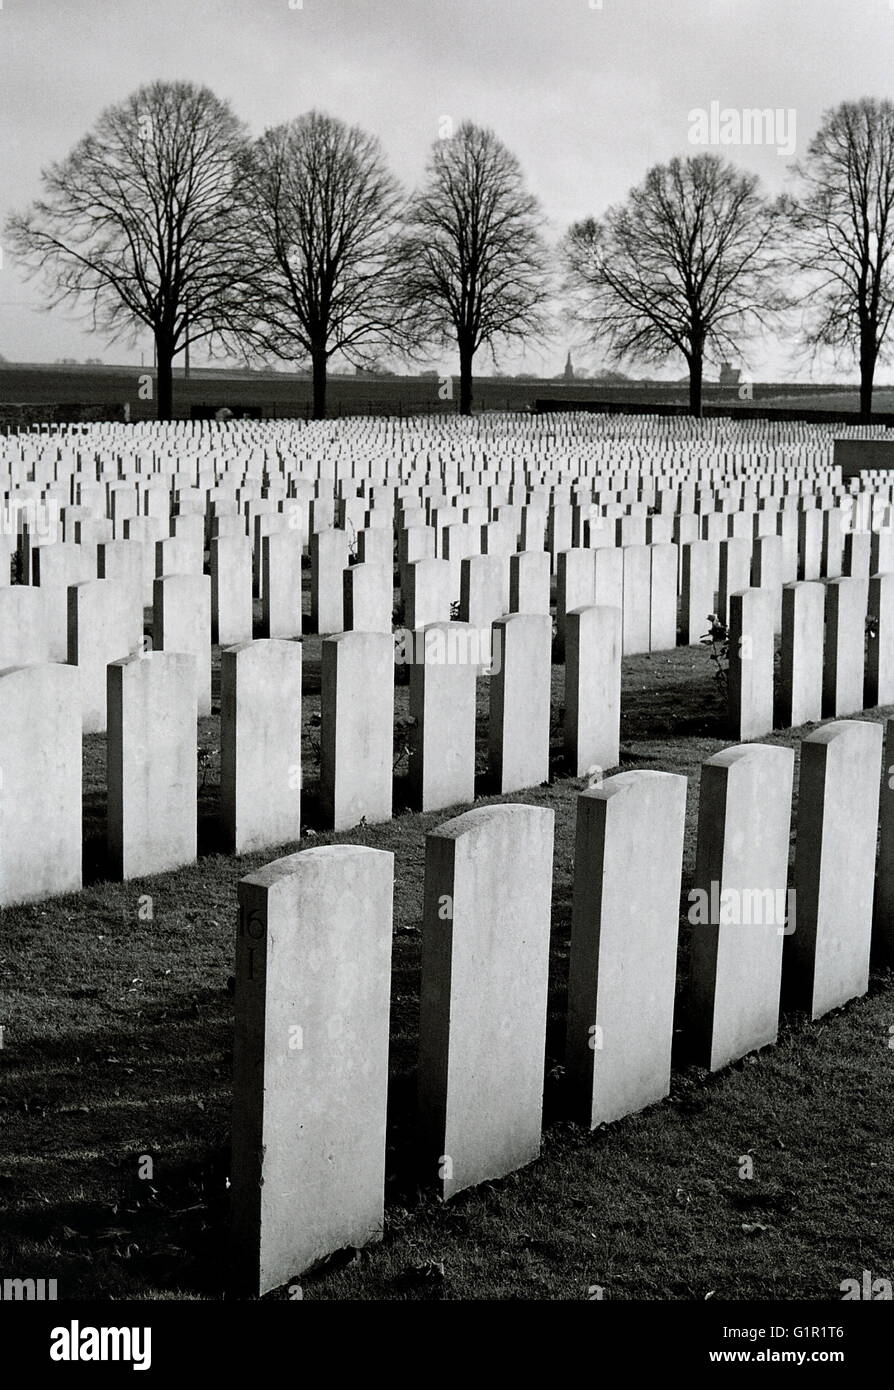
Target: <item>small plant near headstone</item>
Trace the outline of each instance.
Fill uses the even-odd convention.
[[[219,762],[219,755],[213,747],[209,745],[198,749],[198,769],[200,773],[200,790],[205,787],[209,774],[215,769],[215,765]]]
[[[350,528],[349,555],[349,564],[355,564],[359,562],[358,549],[358,535],[357,530],[353,522],[348,517],[348,527]]]
[[[460,618],[460,610],[461,606],[460,601],[453,601],[450,606],[450,621],[458,621]]]
[[[393,770],[397,771],[401,764],[408,763],[409,759],[410,747],[408,739],[409,730],[416,726],[417,721],[415,717],[410,715],[399,715],[395,717],[394,732],[394,751]]]
[[[867,614],[865,621],[865,644],[867,656],[871,644],[878,639],[879,624],[877,615]]]
[[[308,736],[308,742],[312,751],[314,765],[318,772],[321,766],[322,755],[321,752],[321,738],[314,738],[310,733]],[[321,714],[318,712],[312,712],[308,722],[311,729],[318,729],[321,727]]]
[[[708,621],[710,625],[709,631],[700,638],[700,643],[710,646],[710,657],[715,666],[714,678],[720,686],[722,694],[727,697],[729,689],[729,632],[727,624],[723,623],[717,614],[708,614]]]

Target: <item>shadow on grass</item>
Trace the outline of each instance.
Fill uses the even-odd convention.
[[[863,1001],[816,1026],[785,1018],[778,1046],[714,1075],[689,1064],[678,1032],[670,1099],[595,1134],[570,1122],[564,1051],[576,799],[585,782],[567,777],[559,719],[554,720],[551,755],[556,781],[501,800],[548,806],[556,813],[556,835],[545,1063],[543,1161],[441,1205],[418,1186],[415,1143],[422,891],[426,833],[468,807],[411,815],[407,774],[396,771],[393,822],[334,835],[320,825],[318,777],[311,771],[303,793],[305,839],[264,853],[233,858],[219,853],[215,719],[200,724],[200,745],[209,749],[199,803],[201,860],[181,871],[127,884],[101,883],[105,826],[104,739],[89,740],[84,815],[92,885],[81,894],[4,913],[4,986],[11,1025],[0,1058],[3,1079],[0,1190],[7,1208],[0,1240],[0,1263],[25,1277],[60,1272],[62,1297],[219,1297],[224,1287],[233,1001],[226,981],[232,970],[236,883],[264,862],[314,843],[362,843],[394,852],[396,873],[386,1154],[386,1238],[378,1252],[336,1258],[301,1280],[323,1297],[459,1297],[457,1279],[437,1273],[444,1250],[471,1269],[471,1296],[554,1297],[556,1289],[587,1288],[593,1263],[612,1271],[620,1296],[703,1297],[705,1289],[773,1291],[777,1267],[784,1269],[783,1298],[824,1287],[840,1260],[873,1260],[873,1228],[852,1214],[853,1249],[831,1251],[826,1233],[838,1210],[887,1172],[875,1133],[888,1085],[885,1001]],[[730,740],[720,732],[721,707],[701,655],[683,651],[625,662],[622,767],[661,767],[690,777],[681,919],[693,863],[699,762]],[[743,1248],[741,1222],[728,1215],[771,1209],[780,1223],[803,1169],[818,1192],[827,1168],[834,1174],[835,1194],[816,1216],[817,1230]],[[751,1188],[717,1176],[752,1144],[765,1144],[763,1186]],[[713,1220],[709,1258],[742,1276],[706,1271],[702,1231]],[[133,904],[148,891],[154,902],[154,921],[141,922]],[[153,1184],[135,1176],[144,1153],[156,1160]],[[681,933],[680,978],[686,972],[686,932]],[[798,730],[765,740],[796,744]],[[482,797],[493,788],[482,771],[476,787]],[[655,718],[667,720],[668,737],[655,735]]]

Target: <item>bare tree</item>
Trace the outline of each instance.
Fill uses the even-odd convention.
[[[251,248],[240,309],[231,322],[234,336],[261,356],[310,361],[313,371],[313,418],[325,417],[328,361],[337,352],[355,365],[368,364],[395,340],[391,272],[396,218],[403,198],[398,184],[389,172],[378,141],[360,129],[315,111],[266,132],[243,158],[242,207]]]
[[[457,344],[460,367],[460,414],[471,413],[473,359],[478,349],[545,331],[544,309],[548,295],[547,261],[538,202],[525,188],[519,163],[492,132],[465,121],[453,135],[434,143],[424,186],[410,201],[405,232],[399,248],[401,268],[397,294],[405,316],[404,325],[416,344]]]
[[[45,195],[23,214],[11,216],[6,230],[12,250],[33,273],[43,272],[50,307],[88,300],[92,326],[112,340],[129,337],[132,342],[140,325],[151,329],[156,346],[158,418],[171,418],[173,359],[188,344],[211,338],[220,327],[222,307],[233,291],[243,257],[232,213],[238,151],[243,139],[242,127],[228,105],[206,88],[187,83],[154,82],[105,112],[65,159],[43,172]]]
[[[788,254],[793,268],[807,274],[803,340],[813,348],[827,347],[858,357],[860,372],[860,419],[870,420],[875,369],[884,352],[884,344],[894,310],[894,278],[890,264],[894,245],[894,103],[867,98],[855,103],[847,102],[826,113],[803,161],[794,168],[800,187],[785,206],[792,223]]]
[[[701,415],[704,363],[710,355],[728,356],[741,349],[742,340],[782,304],[773,276],[780,210],[760,196],[757,178],[708,153],[653,167],[623,204],[609,209],[601,220],[589,219],[573,226],[565,239],[564,256],[577,319],[586,326],[593,340],[605,343],[614,364],[630,359],[660,364],[679,351],[688,365],[690,413]]]

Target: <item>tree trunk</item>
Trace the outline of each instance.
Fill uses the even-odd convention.
[[[689,390],[689,409],[692,417],[701,417],[702,413],[703,356],[701,351],[694,351],[689,359],[689,371],[690,375]]]
[[[326,419],[327,399],[327,354],[325,349],[314,349],[312,353],[313,383],[313,399],[312,418],[316,420]]]
[[[156,350],[157,372],[156,376],[157,418],[160,422],[172,420],[173,404],[173,350],[168,340],[156,336]]]
[[[472,412],[472,400],[473,378],[472,374],[474,350],[460,343],[460,383],[459,414],[469,416]]]
[[[860,402],[859,419],[862,424],[871,422],[874,375],[877,358],[877,350],[873,341],[864,340],[860,355]]]

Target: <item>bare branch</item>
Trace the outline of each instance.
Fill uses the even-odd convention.
[[[48,307],[85,305],[92,327],[112,340],[134,336],[140,326],[148,327],[155,337],[159,367],[159,415],[170,411],[170,362],[186,344],[219,335],[227,302],[233,296],[244,254],[233,215],[238,151],[244,139],[242,126],[228,106],[207,89],[187,83],[157,82],[138,90],[120,105],[107,109],[65,159],[43,172],[44,196],[25,212],[11,217],[6,228],[12,252],[32,275],[42,276]]]
[[[734,353],[745,338],[786,304],[772,277],[778,250],[780,208],[763,200],[755,178],[708,154],[653,167],[624,204],[611,208],[601,220],[590,219],[572,227],[564,240],[563,254],[574,314],[595,341],[603,341],[616,364],[630,359],[659,363],[680,352],[690,367],[692,409],[700,410],[702,368],[706,358]]]
[[[391,272],[394,223],[403,199],[399,187],[388,170],[378,141],[357,128],[315,111],[266,132],[243,156],[239,211],[249,251],[242,291],[230,314],[229,333],[246,350],[267,360],[270,356],[314,363],[315,415],[324,414],[326,363],[335,352],[360,365],[396,342]]]
[[[549,288],[542,219],[536,199],[526,191],[519,163],[491,132],[465,121],[452,137],[434,143],[424,186],[411,200],[397,255],[400,269],[396,287],[406,340],[416,346],[456,344],[460,354],[461,412],[471,409],[471,375],[473,354],[483,345],[489,346],[543,332]]]
[[[886,341],[894,310],[894,279],[890,262],[894,248],[894,103],[866,98],[827,111],[803,161],[796,168],[797,189],[786,205],[791,227],[786,259],[794,270],[806,276],[802,338],[809,347],[830,347],[839,355],[858,358],[861,372],[861,414],[869,417],[875,368],[887,355]]]

